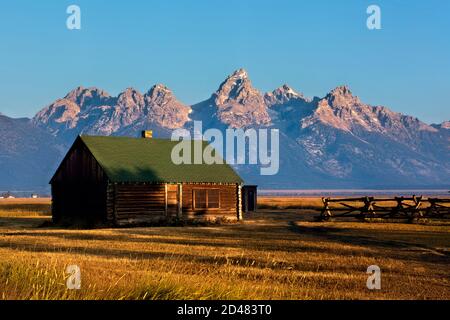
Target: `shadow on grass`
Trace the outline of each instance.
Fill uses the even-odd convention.
[[[62,247],[33,243],[35,244],[27,244],[16,241],[9,241],[7,242],[0,242],[0,248],[12,248],[17,250],[37,253],[70,254],[74,254],[89,255],[107,258],[122,258],[138,260],[150,260],[154,259],[159,260],[180,262],[185,263],[199,263],[204,264],[213,268],[228,265],[232,265],[249,268],[261,269],[284,270],[311,271],[310,266],[300,263],[294,263],[283,261],[268,260],[246,257],[243,255],[216,255],[212,256],[158,251],[148,252],[143,252],[136,250],[97,248],[82,247],[80,246]],[[322,267],[321,271],[337,271],[341,267],[330,266],[330,268]],[[341,269],[347,269],[343,265]]]
[[[396,252],[389,257],[399,259],[406,258],[406,260],[417,260],[436,263],[450,263],[450,252],[421,244],[399,240],[383,239],[380,234],[369,236],[371,230],[363,229],[358,230],[358,234],[350,234],[354,230],[347,228],[341,228],[322,226],[310,226],[312,227],[301,226],[294,222],[289,222],[289,229],[294,232],[304,235],[314,236],[326,241],[330,241],[352,245],[356,245],[373,249],[389,249]],[[414,258],[409,254],[413,252],[422,253]],[[414,239],[415,234],[411,231],[410,235],[411,239]]]
[[[247,250],[262,253],[298,253],[339,255],[345,257],[353,257],[357,256],[390,258],[395,260],[418,261],[445,264],[450,264],[448,251],[437,249],[423,244],[393,239],[384,238],[381,231],[324,226],[304,226],[292,221],[297,215],[290,213],[286,215],[275,213],[267,215],[268,219],[263,219],[255,215],[256,220],[262,224],[253,223],[234,225],[207,227],[190,227],[170,228],[164,227],[117,229],[102,229],[96,233],[86,230],[69,230],[52,227],[36,229],[30,228],[26,231],[0,233],[0,246],[35,252],[53,252],[86,254],[109,258],[157,259],[162,258],[222,265],[228,263],[240,263],[259,268],[284,268],[283,262],[276,266],[270,266],[265,260],[243,256],[230,257],[195,255],[171,253],[170,248],[165,252],[140,252],[139,250],[113,249],[116,241],[119,246],[135,243],[147,245],[141,249],[149,249],[153,245],[178,245],[191,247],[201,253],[204,247],[228,249],[240,249],[244,254]],[[65,240],[86,241],[105,241],[105,247],[93,248],[78,246],[65,247],[58,244]],[[37,240],[41,237],[56,239],[48,244],[32,244],[14,239],[14,235]],[[285,264],[294,269],[304,270],[305,266],[301,262]],[[441,236],[443,233],[429,231],[426,235]],[[414,231],[401,234],[414,239]],[[357,247],[341,246],[343,244]]]

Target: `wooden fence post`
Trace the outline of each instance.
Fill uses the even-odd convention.
[[[325,199],[327,198],[322,197],[322,201],[324,205],[324,207],[321,213],[321,217],[322,219],[326,219],[332,217],[332,213],[329,206],[329,198]]]

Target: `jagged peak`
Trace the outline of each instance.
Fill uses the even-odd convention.
[[[94,104],[107,104],[112,97],[105,91],[94,87],[89,87],[87,88],[82,86],[78,86],[67,94],[63,99],[70,101],[78,105],[82,109],[84,110]]]
[[[143,97],[141,93],[137,90],[135,88],[129,87],[128,87],[118,95],[118,101],[119,103],[124,100],[129,99],[140,99]]]
[[[151,95],[158,92],[168,93],[172,93],[172,92],[166,85],[162,84],[159,83],[154,85],[149,89],[148,94]]]
[[[168,87],[163,84],[154,84],[148,91],[145,95],[146,98],[150,100],[159,99],[166,99],[174,97],[173,93],[172,92]]]
[[[69,92],[65,97],[67,99],[75,101],[74,99],[76,99],[89,94],[92,95],[96,94],[99,97],[110,97],[110,95],[105,91],[96,87],[88,87],[78,86]]]
[[[309,101],[309,99],[307,99],[302,95],[304,94],[299,93],[293,89],[293,88],[286,84],[283,84],[283,85],[277,88],[271,92],[266,93],[264,97],[267,104],[269,106],[287,103],[288,102],[292,100],[298,100]]]
[[[356,96],[354,96],[348,85],[342,85],[335,88],[331,91],[329,92],[325,98],[330,104],[331,106],[336,107],[350,107],[352,106],[361,104],[361,103],[360,99]]]
[[[284,84],[276,89],[271,93],[275,95],[279,95],[281,94],[290,97],[302,97],[304,96],[293,89],[293,88],[286,84]]]
[[[147,119],[169,129],[174,129],[183,127],[189,120],[189,115],[191,112],[191,107],[184,104],[178,100],[172,92],[166,85],[160,83],[152,86],[145,95],[144,99],[146,107],[147,115]]]
[[[120,93],[117,99],[117,105],[121,107],[130,108],[139,107],[143,105],[143,97],[141,93],[137,90],[135,88],[129,87],[124,90],[124,91]]]
[[[239,69],[233,72],[234,73],[227,78],[235,78],[244,79],[248,79],[248,74],[246,70],[242,68]]]
[[[238,101],[242,102],[250,97],[254,97],[257,99],[263,99],[262,95],[258,90],[253,87],[247,73],[244,69],[237,69],[234,73],[227,77],[225,81],[221,83],[218,90],[212,95],[218,105],[221,105],[229,101]]]
[[[247,83],[250,82],[248,74],[246,70],[241,68],[235,71],[225,79],[225,80],[220,86],[219,90],[225,86],[228,85],[233,85],[231,86],[240,85],[243,83]]]
[[[137,94],[141,94],[138,90],[132,87],[129,87],[127,88],[119,94],[119,97],[123,95]]]
[[[87,88],[84,87],[80,85],[81,86],[78,86],[73,89],[66,94],[66,97],[73,96],[77,96],[82,94]]]
[[[283,84],[279,89],[281,89],[289,93],[292,93],[297,94],[297,92],[291,87],[287,84]]]
[[[330,93],[330,95],[337,96],[335,95],[344,96],[353,96],[352,92],[349,87],[348,85],[342,85],[333,89]]]

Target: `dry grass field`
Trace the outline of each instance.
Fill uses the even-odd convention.
[[[313,218],[318,213],[314,209],[321,206],[320,199],[278,199],[262,198],[259,212],[247,216],[245,223],[202,227],[161,227],[125,229],[68,230],[49,226],[49,200],[0,200],[0,299],[446,299],[450,299],[450,226],[446,224],[368,223],[355,221],[315,222]],[[375,264],[381,268],[382,290],[372,292],[366,288],[367,267]],[[82,282],[81,290],[67,290],[65,268],[73,264],[80,266]]]

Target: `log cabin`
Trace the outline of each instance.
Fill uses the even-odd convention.
[[[99,225],[123,226],[162,223],[170,221],[187,220],[215,220],[222,219],[238,221],[242,219],[242,180],[228,164],[174,164],[171,158],[172,149],[178,142],[169,140],[153,139],[151,134],[145,133],[141,138],[93,136],[79,135],[58,168],[50,182],[52,195],[52,216],[55,224]],[[206,141],[202,146],[207,147]]]

